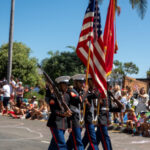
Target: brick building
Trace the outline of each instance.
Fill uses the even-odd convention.
[[[140,90],[140,88],[144,87],[148,93],[148,89],[150,88],[150,78],[147,79],[143,78],[139,78],[137,79],[126,76],[125,76],[123,80],[123,88],[127,87],[125,86],[130,86],[134,92],[135,91]]]
[[[147,91],[150,87],[150,78],[139,78],[135,79],[146,83],[147,83]]]

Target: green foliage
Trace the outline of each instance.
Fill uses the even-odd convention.
[[[136,9],[138,13],[141,18],[142,19],[143,19],[147,10],[148,2],[148,0],[129,0],[129,2],[132,6],[133,10],[135,8]],[[101,4],[104,0],[99,0],[97,1]],[[116,2],[118,1],[120,0],[116,0]],[[116,5],[117,7],[117,4]]]
[[[34,86],[39,83],[41,79],[40,78],[37,71],[37,62],[36,58],[32,58],[28,57],[30,56],[31,49],[26,46],[27,45],[20,43],[22,42],[14,42],[13,44],[13,48],[12,65],[12,74],[15,78],[19,78],[24,84],[28,84],[32,86]],[[1,79],[5,77],[6,77],[7,71],[8,53],[8,44],[3,44],[0,48],[0,77]]]
[[[81,61],[80,60],[77,56],[75,51],[71,52],[62,52],[56,51],[55,53],[51,51],[48,53],[50,54],[50,58],[47,58],[42,61],[42,67],[48,74],[53,80],[57,77],[60,76],[65,75],[69,75],[71,76],[77,73],[84,73],[85,68]]]
[[[67,48],[69,48],[75,51],[76,51],[76,47],[72,46],[67,46]]]
[[[112,74],[113,78],[118,78],[118,76],[126,76],[127,74],[131,74],[129,75],[133,74],[137,74],[139,70],[139,69],[134,63],[130,62],[123,63],[117,60],[114,61],[115,68],[113,70]]]
[[[139,69],[135,64],[131,62],[126,62],[128,63],[124,63],[123,68],[123,69],[125,73],[125,75],[128,74],[138,74],[139,70]]]
[[[117,73],[123,75],[125,74],[123,70],[123,66],[122,62],[120,62],[117,60],[115,60],[114,63],[115,66],[114,73]]]
[[[150,78],[150,67],[149,70],[145,73],[147,74],[147,78]]]
[[[42,99],[44,99],[44,95],[36,92],[34,91],[28,91],[30,92],[26,92],[24,95],[24,98],[31,99],[33,97],[31,96],[36,96],[37,98],[37,100]]]
[[[146,0],[129,0],[131,4],[133,9],[136,8],[137,11],[140,17],[143,19],[145,15],[147,9],[148,1]]]

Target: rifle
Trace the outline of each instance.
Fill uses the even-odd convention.
[[[39,68],[42,72],[46,79],[49,85],[50,84],[51,85],[54,91],[54,94],[57,100],[59,106],[61,110],[62,111],[71,112],[71,111],[65,101],[63,96],[61,94],[59,90],[56,86],[52,80],[48,75],[41,67],[42,66],[38,65]]]

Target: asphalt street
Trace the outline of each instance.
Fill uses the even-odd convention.
[[[0,116],[0,150],[47,150],[48,148],[51,137],[51,135],[50,131],[48,127],[46,127],[46,122],[44,122],[36,120],[29,120],[23,119],[25,120],[16,119],[12,119],[8,117],[2,116]],[[110,130],[109,133],[112,142],[113,150],[149,150],[150,148],[150,138],[148,138],[137,136],[133,136],[123,133],[119,133],[121,132],[114,130]],[[65,136],[67,140],[68,135],[67,131],[65,135]],[[98,147],[102,150],[101,143]],[[84,129],[82,133],[83,134],[84,133]]]

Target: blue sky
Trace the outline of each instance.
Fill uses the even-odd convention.
[[[14,41],[22,42],[32,49],[31,57],[36,57],[40,61],[48,56],[47,52],[51,50],[56,51],[56,50],[65,51],[71,51],[65,46],[77,46],[79,36],[85,11],[88,4],[88,0],[15,0],[15,13],[14,36]],[[138,75],[133,75],[133,77],[146,77],[146,72],[150,67],[150,37],[149,39],[150,31],[150,3],[148,3],[148,9],[146,14],[143,20],[140,19],[136,10],[132,10],[131,5],[129,5],[129,0],[122,0],[118,2],[121,9],[121,15],[117,19],[117,39],[119,48],[118,52],[115,56],[115,58],[122,62],[127,62],[131,61],[137,65],[140,70]],[[9,34],[10,7],[11,0],[0,0],[0,46],[3,44],[8,42]],[[102,28],[104,29],[107,11],[109,0],[104,0],[100,8],[102,23]]]

